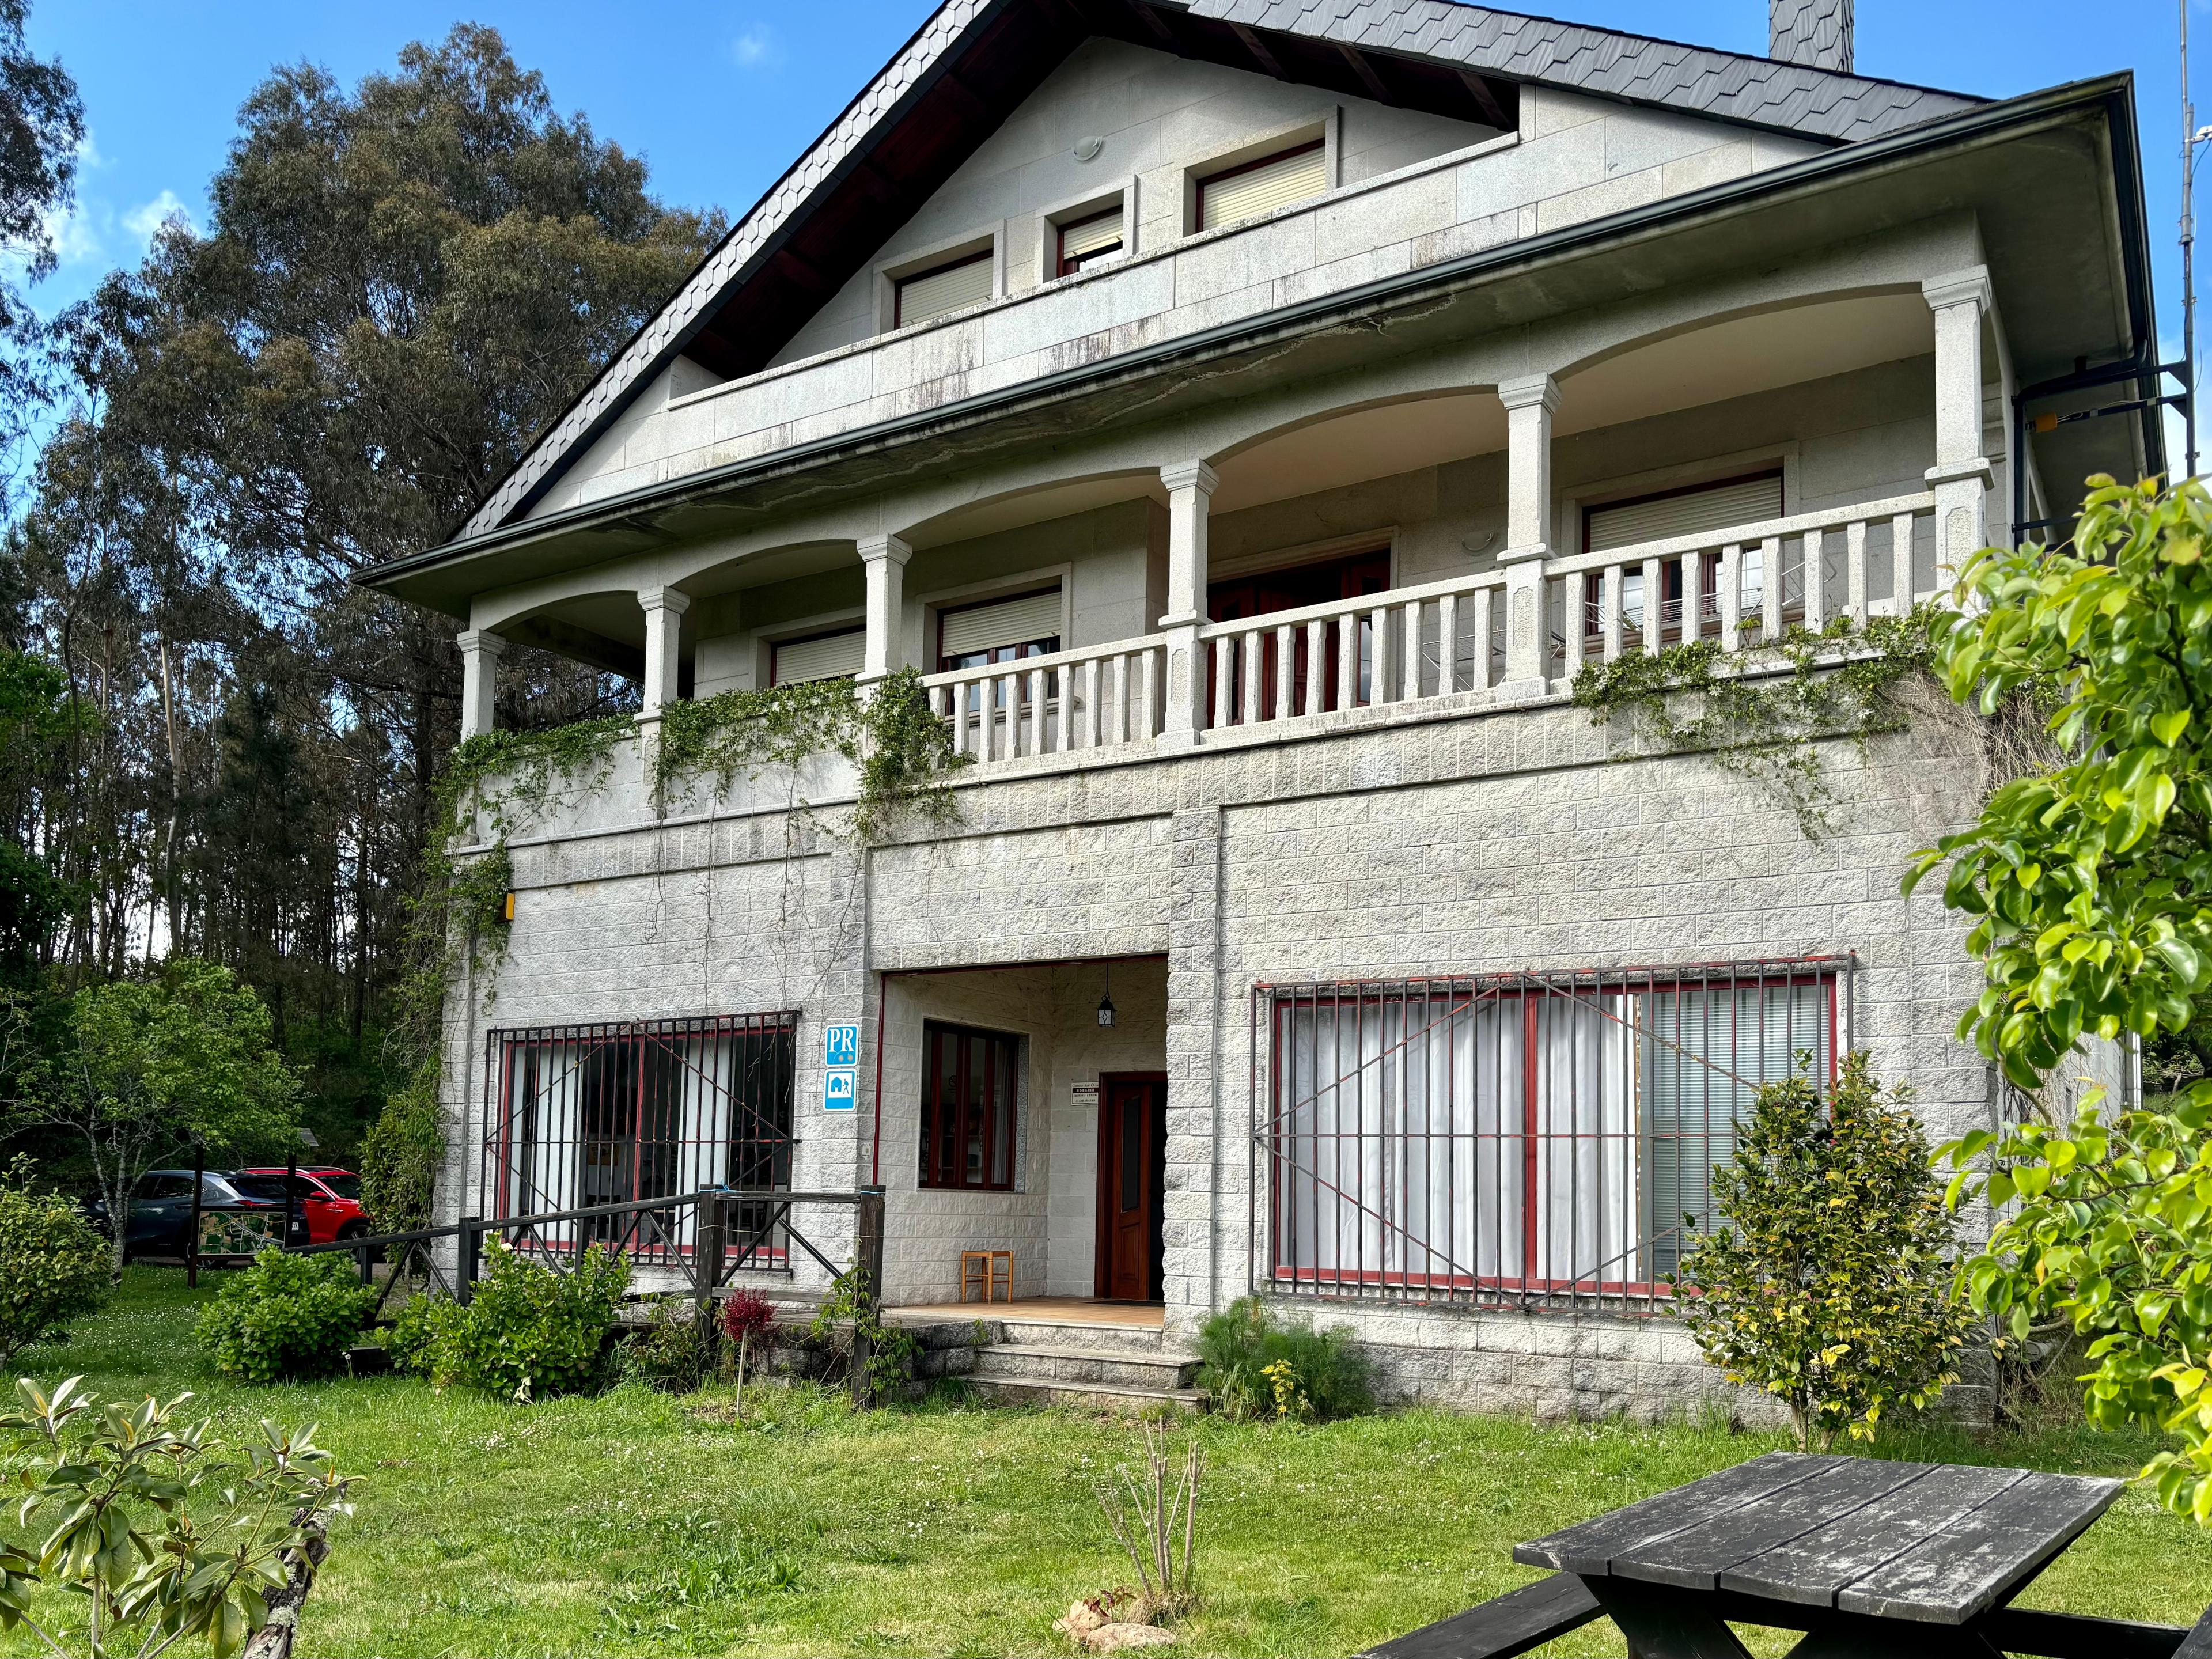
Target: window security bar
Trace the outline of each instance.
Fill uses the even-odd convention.
[[[1729,1158],[1755,1090],[1805,1065],[1824,1090],[1850,1042],[1852,957],[1814,957],[1694,966],[1255,986],[1252,1004],[1249,1215],[1251,1283],[1281,1294],[1379,1297],[1473,1305],[1654,1310],[1694,1237],[1713,1224],[1712,1170]]]

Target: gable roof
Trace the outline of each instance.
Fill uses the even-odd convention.
[[[1982,100],[1959,94],[1442,0],[948,0],[752,209],[492,491],[458,533],[478,536],[514,519],[680,353],[730,376],[753,371],[921,204],[1075,46],[1094,34],[1501,127],[1511,126],[1519,84],[1553,87],[1847,144],[1972,107]]]

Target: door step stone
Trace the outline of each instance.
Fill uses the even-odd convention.
[[[1200,1362],[1196,1356],[1153,1351],[1006,1342],[977,1349],[971,1374],[972,1378],[1030,1382],[1069,1382],[1091,1386],[1124,1387],[1171,1394],[1192,1389]]]

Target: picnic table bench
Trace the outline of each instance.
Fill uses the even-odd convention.
[[[1623,1632],[1632,1659],[1747,1659],[1730,1622],[1804,1631],[1791,1659],[1851,1659],[1871,1655],[1978,1659],[2009,1653],[2064,1659],[2212,1659],[2212,1611],[2192,1629],[2011,1607],[2012,1600],[2116,1499],[2124,1481],[2019,1470],[1776,1452],[1515,1548],[1517,1563],[1554,1569],[1550,1577],[1371,1650],[1372,1659],[1507,1659],[1606,1616]]]

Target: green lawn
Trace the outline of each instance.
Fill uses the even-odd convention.
[[[768,1409],[743,1428],[730,1422],[726,1392],[676,1400],[625,1387],[602,1397],[518,1407],[391,1378],[252,1390],[225,1383],[202,1370],[189,1331],[194,1297],[174,1270],[133,1268],[113,1308],[66,1348],[28,1356],[25,1368],[49,1380],[81,1370],[106,1398],[191,1388],[224,1424],[311,1419],[362,1488],[302,1626],[301,1654],[750,1653],[1066,1653],[1049,1624],[1072,1598],[1127,1579],[1100,1523],[1091,1490],[1101,1474],[1133,1455],[1134,1430],[1079,1414],[942,1406],[858,1415],[815,1390],[754,1390]],[[1206,1607],[1184,1630],[1188,1653],[1316,1655],[1348,1652],[1462,1608],[1533,1576],[1509,1561],[1510,1545],[1768,1449],[1775,1439],[1693,1427],[1571,1426],[1416,1412],[1286,1431],[1208,1422],[1200,1555]],[[2186,1624],[2212,1602],[2212,1541],[2133,1490],[2023,1598],[2035,1605]],[[2131,1474],[2147,1446],[2079,1433],[1989,1440],[1932,1432],[1883,1446],[1887,1455]],[[1555,1645],[1559,1654],[1620,1653],[1620,1638],[1601,1623]]]

